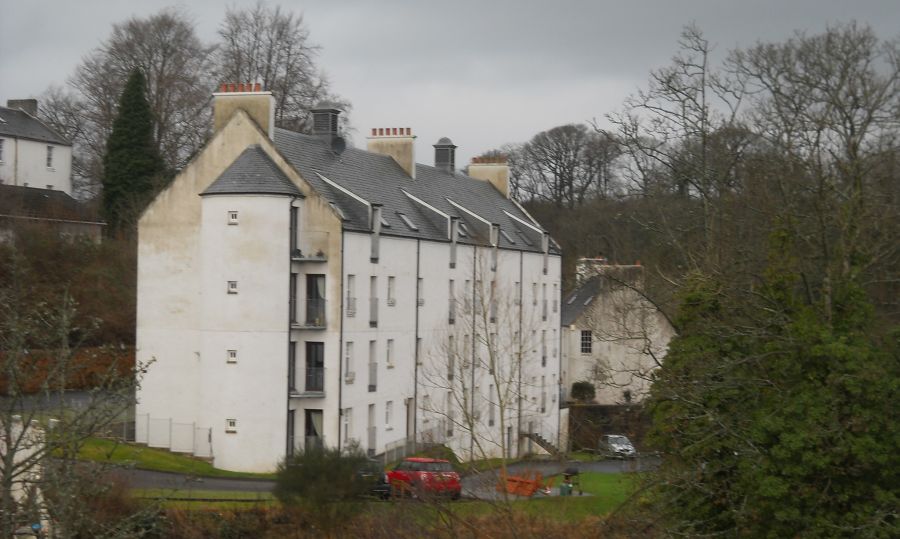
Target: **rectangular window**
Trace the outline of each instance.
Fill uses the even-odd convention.
[[[547,348],[546,337],[547,331],[542,329],[541,334],[541,363],[542,367],[546,367],[547,361]]]
[[[292,325],[297,322],[297,310],[296,306],[297,298],[297,290],[298,274],[291,272],[289,282],[289,321]]]
[[[227,288],[228,295],[229,294],[237,294],[238,290],[238,288],[237,281],[228,281]]]
[[[354,355],[353,342],[345,342],[345,382],[348,384],[352,384],[355,378],[354,361]]]
[[[227,353],[227,362],[230,363],[236,363],[237,361],[237,351],[235,350],[228,350]]]
[[[489,404],[489,416],[488,425],[493,426],[495,422],[496,409],[495,406],[495,391],[494,386],[492,383],[489,387],[489,392],[488,396]]]
[[[377,286],[377,276],[371,276],[370,279],[370,327],[377,327],[378,319],[378,309]]]
[[[536,282],[532,282],[532,289],[533,305],[537,305],[538,301],[538,286]]]
[[[557,345],[558,347],[558,343],[557,330],[555,329],[553,330],[552,339],[552,351],[553,349],[552,357],[556,358],[557,356],[558,350]]]
[[[232,418],[228,419],[226,419],[226,425],[225,432],[228,433],[236,433],[237,431],[236,419]]]
[[[376,341],[374,340],[369,341],[368,384],[368,392],[375,392],[377,388],[377,354]]]
[[[296,391],[297,386],[296,383],[296,355],[297,343],[293,341],[289,342],[288,367],[288,382],[290,391]]]
[[[319,392],[324,391],[324,343],[320,342],[306,342],[306,381],[305,390],[308,392]]]
[[[471,281],[467,279],[465,282],[465,287],[463,291],[464,297],[464,305],[467,312],[471,309]]]
[[[228,211],[228,224],[231,225],[237,225],[238,223],[238,212],[236,211]]]
[[[4,144],[5,140],[4,139],[0,139],[0,162],[3,162],[3,156]]]
[[[553,295],[552,299],[553,309],[552,308],[553,312],[554,313],[558,312],[558,284],[554,283],[553,288]]]
[[[346,311],[347,317],[355,317],[356,311],[355,277],[355,275],[349,274],[347,276],[346,299]]]
[[[298,244],[298,208],[293,206],[290,209],[290,220],[289,225],[290,229],[289,234],[289,247],[292,257],[295,253],[298,256],[302,256]]]
[[[388,339],[386,345],[386,368],[394,368],[394,339]]]
[[[53,189],[53,185],[51,184],[47,184],[46,187],[46,189],[51,190]]]
[[[347,408],[343,410],[343,443],[345,447],[350,444],[352,429],[352,420],[353,412],[352,408]]]
[[[54,147],[49,145],[45,148],[47,148],[46,155],[46,166],[49,170],[53,168],[53,153]]]
[[[592,353],[592,332],[589,330],[582,330],[581,333],[580,348],[582,354],[588,354]]]
[[[395,295],[395,276],[388,276],[387,287],[387,306],[394,306],[396,302]]]
[[[393,401],[387,401],[385,407],[385,422],[386,430],[392,430],[393,412]]]
[[[312,327],[324,327],[326,323],[325,286],[325,275],[321,274],[308,274],[306,277],[306,297],[307,301],[306,308],[306,325]]]
[[[541,376],[541,413],[544,413],[546,410],[546,385],[545,376]]]
[[[451,391],[448,391],[446,395],[445,406],[445,413],[448,420],[447,423],[447,429],[446,436],[453,436],[454,422],[455,422],[453,402],[453,395]]]
[[[447,380],[452,381],[454,377],[455,369],[455,357],[457,352],[455,346],[455,340],[453,335],[449,335],[448,338],[447,365]]]
[[[450,279],[449,282],[449,324],[455,324],[456,314],[455,285],[454,280]]]
[[[545,282],[542,286],[542,320],[546,322],[548,314],[547,293],[547,286]]]

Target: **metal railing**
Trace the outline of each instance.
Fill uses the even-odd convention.
[[[355,317],[357,309],[357,298],[353,297],[347,296],[346,301],[346,314],[348,318]]]
[[[325,369],[322,367],[307,367],[306,372],[305,391],[310,392],[320,392],[324,391],[324,373]]]
[[[311,298],[306,300],[305,319],[304,325],[307,327],[311,327],[322,328],[326,327],[326,300],[323,298]]]
[[[329,239],[329,233],[322,231],[300,231],[297,240],[297,245],[292,246],[291,253],[291,259],[296,262],[323,262],[327,261],[327,255]]]

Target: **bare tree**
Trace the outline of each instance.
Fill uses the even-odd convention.
[[[551,344],[546,331],[542,333],[538,308],[521,302],[521,291],[498,283],[490,268],[490,254],[475,260],[475,279],[455,289],[449,306],[448,323],[439,343],[427,355],[422,371],[424,397],[421,405],[425,420],[436,420],[433,438],[449,441],[451,446],[463,451],[470,461],[498,457],[504,474],[507,459],[523,454],[521,434],[541,427],[542,415],[555,406],[556,380],[541,375],[542,353],[544,363],[548,361]]]
[[[593,131],[583,124],[568,124],[538,133],[530,141],[515,149],[511,163],[511,181],[514,194],[521,200],[535,200],[552,202],[557,208],[573,208],[593,197],[606,197],[615,193],[614,164],[619,154],[618,146],[614,141]]]
[[[248,81],[261,82],[264,88],[273,92],[276,100],[275,120],[277,125],[297,131],[307,131],[311,128],[309,111],[322,101],[329,101],[345,111],[349,111],[350,105],[331,93],[327,76],[315,65],[319,47],[309,42],[309,33],[302,16],[280,10],[280,6],[271,7],[261,0],[252,7],[244,9],[229,8],[219,29],[220,43],[216,58],[218,75],[221,81]]]
[[[132,18],[122,23],[114,24],[111,35],[101,46],[85,57],[68,83],[68,90],[50,88],[42,100],[41,113],[44,119],[73,141],[75,182],[81,194],[89,196],[97,193],[102,172],[102,159],[125,81],[132,69],[139,68],[147,78],[147,95],[154,117],[154,137],[160,154],[172,171],[181,169],[208,137],[210,124],[209,95],[213,84],[210,78],[213,47],[203,44],[196,35],[192,21],[183,11],[169,8],[146,18]]]
[[[72,334],[84,334],[89,328],[77,328],[73,324],[75,306],[67,293],[46,303],[35,301],[32,290],[28,289],[19,256],[13,251],[0,267],[4,278],[0,287],[0,535],[10,537],[16,529],[27,524],[55,522],[55,527],[48,531],[51,537],[72,536],[78,529],[101,533],[91,522],[80,497],[87,496],[104,487],[96,469],[87,474],[80,473],[74,459],[86,439],[101,432],[133,403],[135,382],[134,371],[115,362],[104,365],[92,357],[77,359],[78,342],[72,340]],[[90,385],[78,406],[68,406],[67,388],[78,381]],[[128,536],[124,532],[108,536]]]

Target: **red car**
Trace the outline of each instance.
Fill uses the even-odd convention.
[[[411,457],[405,459],[392,470],[387,472],[386,477],[387,482],[391,487],[392,494],[399,495],[406,493],[417,495],[446,495],[455,500],[460,498],[461,492],[460,477],[453,469],[449,461],[440,459]]]

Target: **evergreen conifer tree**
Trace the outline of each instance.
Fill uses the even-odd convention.
[[[111,232],[125,232],[135,227],[137,217],[154,192],[155,186],[163,173],[164,166],[154,141],[152,115],[146,96],[146,87],[144,74],[136,68],[131,71],[120,99],[118,113],[108,140],[106,153],[104,157],[103,196],[104,212]]]

